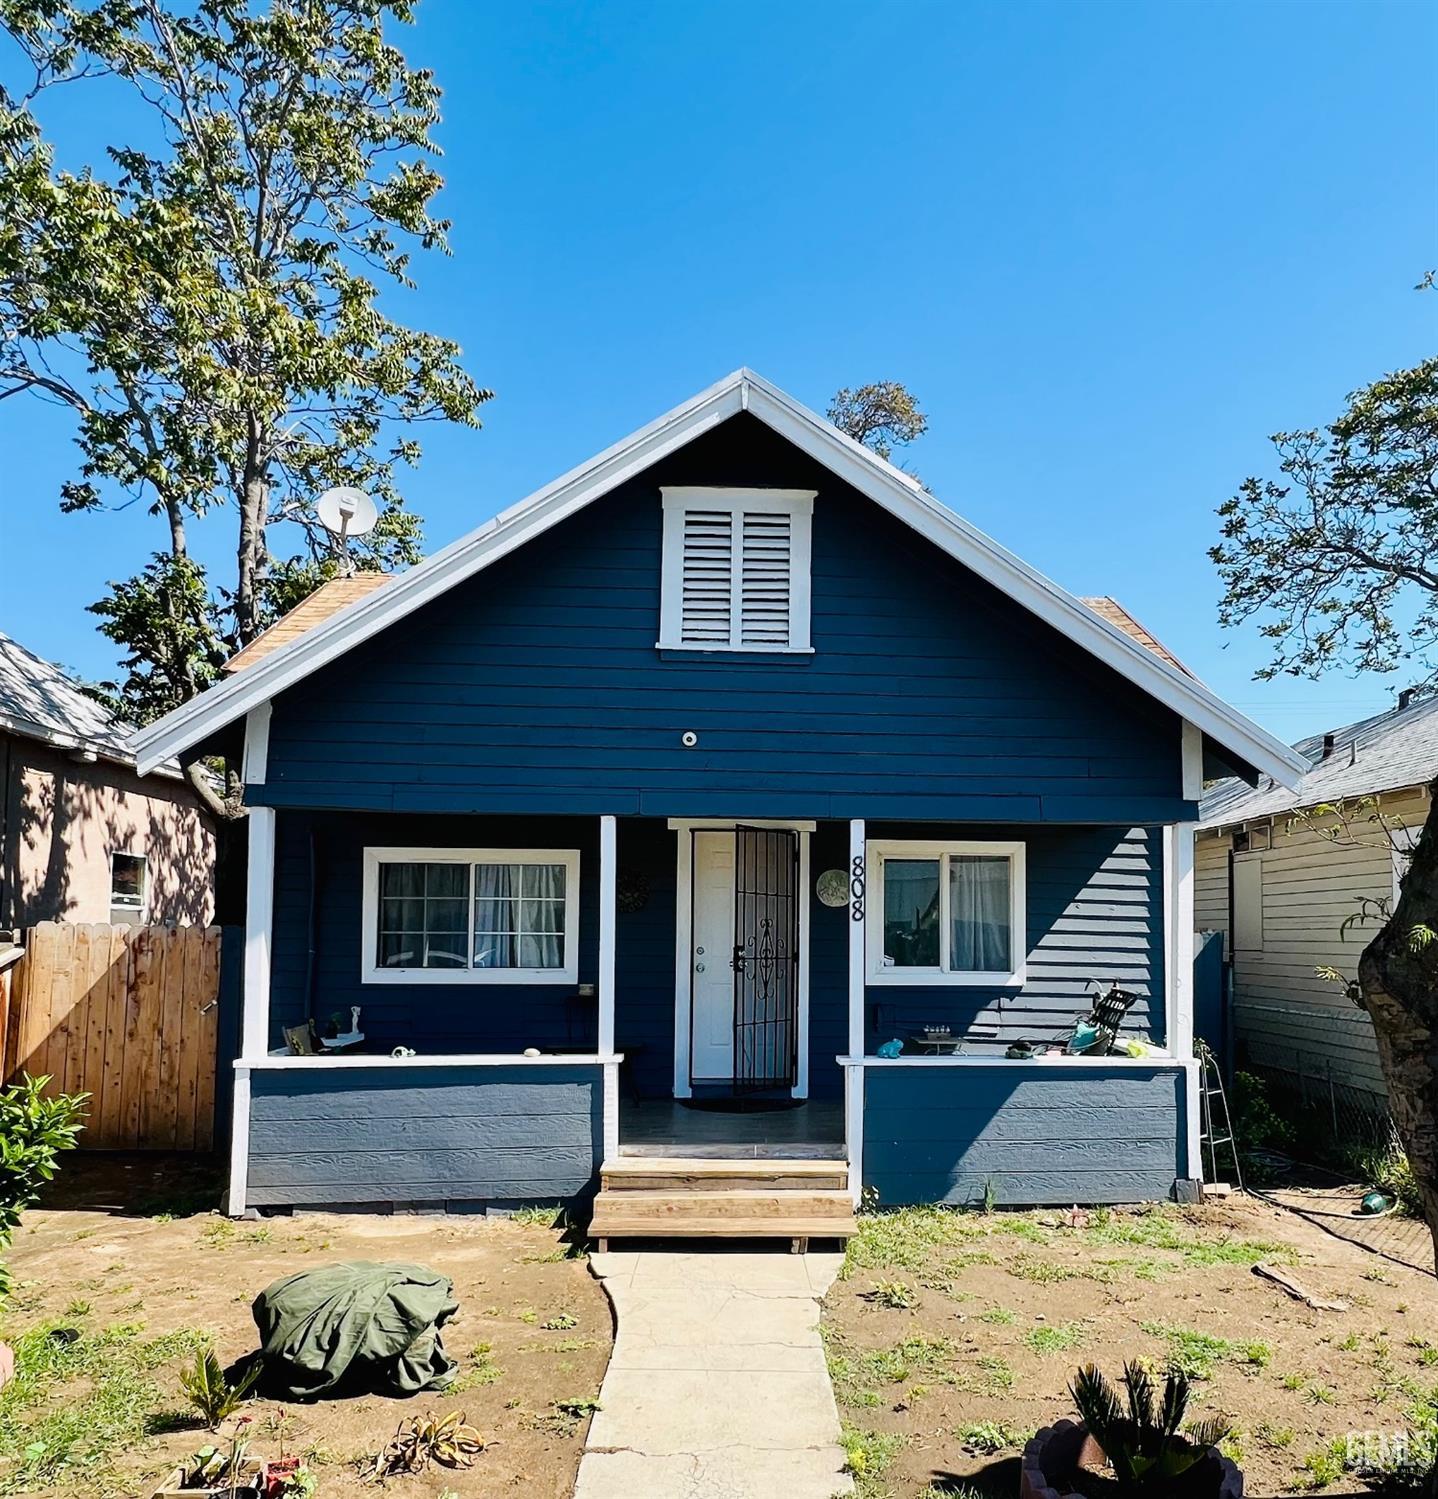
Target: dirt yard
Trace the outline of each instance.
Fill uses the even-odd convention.
[[[254,1451],[303,1453],[318,1479],[320,1499],[387,1493],[399,1498],[517,1494],[554,1499],[571,1494],[584,1436],[613,1342],[609,1304],[587,1267],[541,1213],[533,1221],[405,1216],[308,1215],[235,1224],[198,1205],[213,1200],[213,1185],[201,1174],[163,1176],[142,1161],[130,1163],[128,1174],[100,1176],[93,1159],[71,1158],[49,1201],[25,1215],[9,1262],[17,1284],[0,1323],[0,1335],[17,1346],[22,1374],[0,1393],[0,1493],[149,1496],[151,1480],[210,1440],[185,1414],[178,1374],[207,1338],[226,1364],[257,1346],[249,1303],[270,1281],[297,1270],[348,1258],[419,1262],[452,1277],[461,1311],[443,1333],[447,1351],[462,1364],[458,1382],[449,1392],[406,1400],[364,1397],[306,1405],[252,1401]],[[489,1444],[470,1470],[437,1468],[374,1488],[357,1470],[383,1448],[405,1416],[463,1410]],[[49,1336],[53,1328],[73,1329],[79,1338]]]
[[[1244,1467],[1248,1495],[1367,1493],[1365,1482],[1344,1468],[1348,1432],[1438,1431],[1438,1285],[1431,1275],[1390,1263],[1252,1198],[1218,1208],[1013,1214],[919,1210],[864,1217],[841,1278],[827,1297],[823,1332],[852,1466],[868,1499],[1009,1496],[1017,1492],[1017,1449],[1035,1429],[1074,1412],[1066,1386],[1077,1366],[1092,1360],[1117,1377],[1126,1358],[1185,1367],[1196,1381],[1193,1414],[1226,1413],[1237,1427],[1226,1448]],[[1347,1302],[1348,1311],[1312,1311],[1251,1272],[1259,1260],[1284,1265],[1318,1298]],[[1364,1449],[1381,1461],[1394,1451],[1375,1435]]]

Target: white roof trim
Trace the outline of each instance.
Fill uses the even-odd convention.
[[[266,657],[136,733],[134,743],[142,773],[181,752],[522,545],[741,410],[747,410],[835,474],[1223,746],[1284,785],[1296,786],[1308,763],[1194,679],[1151,652],[934,499],[917,482],[754,373],[743,368],[558,479]]]

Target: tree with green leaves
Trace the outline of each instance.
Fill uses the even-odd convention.
[[[830,422],[856,441],[869,448],[882,458],[889,459],[895,446],[907,446],[927,431],[927,417],[921,410],[917,400],[902,383],[894,381],[881,381],[855,388],[841,388],[835,395],[826,414]]]
[[[313,502],[326,487],[347,483],[367,490],[381,506],[376,530],[352,548],[359,567],[385,570],[418,560],[420,521],[404,507],[396,471],[420,458],[416,424],[436,420],[478,426],[477,409],[490,396],[465,373],[453,341],[398,323],[379,307],[383,284],[409,288],[414,249],[446,251],[447,221],[434,215],[439,90],[430,72],[409,67],[388,32],[413,17],[407,0],[0,0],[0,21],[30,64],[29,87],[0,92],[0,398],[39,395],[72,411],[80,460],[60,499],[73,512],[140,501],[158,518],[163,539],[147,563],[95,605],[103,632],[123,648],[128,676],[114,694],[126,715],[146,722],[206,687],[225,658],[335,570],[330,540],[317,523]],[[107,142],[102,161],[80,172],[59,171],[36,114],[51,89],[97,89],[103,79],[128,91],[135,143]],[[193,557],[190,528],[208,518],[233,527],[233,572],[215,581]]]
[[[1226,587],[1219,616],[1226,626],[1257,619],[1272,654],[1259,676],[1318,676],[1338,666],[1366,672],[1406,671],[1424,692],[1438,691],[1438,358],[1379,379],[1350,397],[1345,411],[1328,429],[1276,435],[1278,478],[1250,477],[1220,509],[1222,540],[1210,551]],[[1416,842],[1399,893],[1357,962],[1357,996],[1372,1019],[1393,1113],[1438,1250],[1438,940],[1438,820],[1430,815]],[[1438,796],[1437,763],[1429,791]]]

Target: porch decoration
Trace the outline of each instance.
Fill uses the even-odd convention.
[[[645,871],[633,868],[620,868],[616,875],[616,907],[619,913],[631,914],[644,910],[649,901],[651,887]]]
[[[816,880],[815,893],[820,903],[828,908],[841,908],[848,904],[850,893],[850,882],[848,874],[842,869],[830,869],[821,873]]]
[[[1242,1499],[1244,1478],[1237,1467],[1217,1447],[1233,1428],[1225,1417],[1212,1417],[1182,1430],[1191,1386],[1185,1374],[1169,1372],[1160,1397],[1147,1370],[1137,1362],[1125,1364],[1122,1397],[1092,1363],[1078,1370],[1070,1389],[1083,1422],[1064,1419],[1038,1432],[1025,1447],[1020,1474],[1020,1499],[1098,1499],[1106,1494],[1118,1499]]]

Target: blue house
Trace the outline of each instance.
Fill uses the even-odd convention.
[[[863,1190],[883,1202],[1106,1202],[1162,1198],[1200,1174],[1198,1078],[1192,1055],[1193,835],[1203,780],[1225,774],[1295,784],[1304,763],[1124,624],[1068,594],[941,505],[914,481],[748,370],[730,376],[398,577],[352,583],[343,608],[281,626],[258,659],[137,736],[140,769],[200,751],[242,757],[250,843],[242,1048],[236,1067],[229,1209],[313,1204],[472,1205],[597,1197],[594,1232],[843,1233]],[[1063,1055],[1062,1043],[1099,991],[1116,984],[1135,998],[1123,1031],[1151,1042],[1144,1055]],[[353,1006],[362,1040],[309,1056],[285,1044],[312,1021],[350,1033]]]

